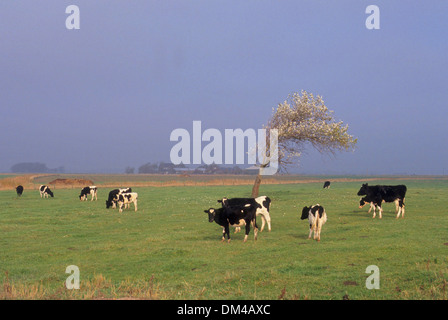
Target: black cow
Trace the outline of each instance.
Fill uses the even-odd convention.
[[[379,211],[379,216],[381,220],[382,217],[382,202],[395,202],[396,208],[396,218],[399,218],[400,214],[404,217],[405,209],[405,204],[404,204],[407,187],[404,185],[389,186],[385,185],[368,186],[367,182],[365,185],[364,183],[356,195],[360,196],[365,195],[365,197],[360,200],[360,208],[367,203],[370,203],[377,207]],[[375,218],[375,210],[374,212],[373,218]]]
[[[271,231],[271,220],[269,211],[271,202],[270,198],[266,196],[262,196],[255,198],[233,198],[229,199],[225,198],[216,201],[222,204],[223,208],[224,206],[239,207],[243,207],[250,204],[256,208],[256,216],[260,215],[262,220],[262,225],[260,231],[264,231],[263,230],[267,222],[268,227],[268,231]]]
[[[308,239],[311,239],[312,232],[314,232],[314,239],[320,242],[320,235],[322,227],[327,221],[327,215],[324,208],[321,205],[317,204],[316,205],[308,207],[305,206],[302,210],[301,220],[309,219],[309,235]]]
[[[90,193],[91,197],[91,201],[95,200],[93,199],[97,200],[97,192],[98,188],[95,186],[87,186],[89,187],[84,187],[81,191],[81,195],[80,193],[79,198],[82,202],[83,200],[87,201],[87,197]]]
[[[258,231],[258,227],[256,223],[256,209],[253,205],[249,205],[242,207],[233,207],[227,206],[216,209],[212,208],[203,211],[208,214],[210,224],[214,221],[219,225],[223,227],[222,241],[225,241],[225,235],[227,235],[228,242],[230,242],[229,226],[239,226],[237,227],[245,226],[245,233],[244,242],[246,242],[250,231],[250,225],[252,224],[254,227],[254,240],[257,240]]]
[[[108,198],[106,201],[106,208],[110,208],[112,206],[115,210],[116,206],[116,202],[114,201],[113,201],[117,194],[128,193],[132,192],[132,189],[130,188],[122,188],[120,189],[115,189],[109,192]],[[126,204],[125,207],[127,206]]]
[[[325,181],[323,187],[325,189],[331,188],[330,187],[330,181]]]
[[[41,198],[48,198],[49,194],[52,197],[54,197],[54,195],[53,193],[48,186],[42,185],[39,188]]]
[[[21,196],[22,194],[24,189],[22,185],[20,185],[16,187],[16,192],[18,196]]]

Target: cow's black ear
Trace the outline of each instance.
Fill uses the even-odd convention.
[[[217,200],[218,203],[222,203],[222,200]]]
[[[208,211],[206,210],[203,211],[206,213],[208,213]]]

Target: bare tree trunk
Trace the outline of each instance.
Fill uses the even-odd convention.
[[[261,179],[261,168],[256,178],[252,189],[252,193],[251,197],[255,198],[258,197],[259,193],[259,188],[261,184],[262,180]]]

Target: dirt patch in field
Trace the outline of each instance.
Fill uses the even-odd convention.
[[[52,186],[59,187],[63,187],[61,188],[68,187],[81,187],[90,186],[94,184],[92,180],[82,179],[56,179],[50,182],[47,184]]]
[[[358,286],[358,283],[354,281],[345,281],[343,284],[346,286]]]
[[[30,174],[26,174],[28,175],[22,175],[0,179],[0,190],[14,190],[17,186],[21,185],[23,186],[25,190],[30,189],[37,189],[33,182],[34,179],[40,175]]]

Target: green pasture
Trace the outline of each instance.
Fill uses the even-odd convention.
[[[222,197],[245,197],[250,195],[251,186],[133,188],[139,195],[138,211],[126,210],[121,214],[116,210],[105,208],[105,199],[111,188],[99,188],[98,201],[81,202],[78,198],[80,189],[55,189],[55,198],[41,199],[37,190],[26,191],[19,199],[13,191],[0,191],[0,278],[4,278],[0,297],[7,298],[6,288],[22,288],[23,293],[15,298],[67,298],[67,291],[64,287],[67,265],[79,266],[81,289],[70,292],[70,298],[86,298],[85,290],[90,290],[90,297],[118,298],[128,296],[139,298],[139,292],[130,290],[118,293],[113,290],[123,283],[141,288],[150,283],[155,299],[435,299],[447,299],[448,255],[448,228],[447,195],[448,179],[417,179],[401,181],[369,181],[369,184],[406,184],[408,188],[405,217],[396,220],[394,204],[383,204],[384,214],[381,220],[367,213],[368,207],[358,209],[359,198],[356,194],[362,182],[334,182],[329,190],[322,189],[322,183],[262,185],[259,194],[271,197],[272,231],[259,233],[258,240],[253,241],[253,229],[247,242],[243,243],[244,232],[231,234],[232,242],[221,243],[222,228],[215,224],[209,223],[204,209],[218,206],[216,200]],[[328,222],[324,225],[320,243],[308,239],[308,222],[300,219],[301,207],[317,203],[324,205],[328,215]],[[366,285],[366,268],[371,265],[379,266],[380,273],[380,289],[367,290]],[[45,292],[42,297],[31,294],[27,287],[36,287]],[[99,277],[107,279],[108,285],[91,286]]]

